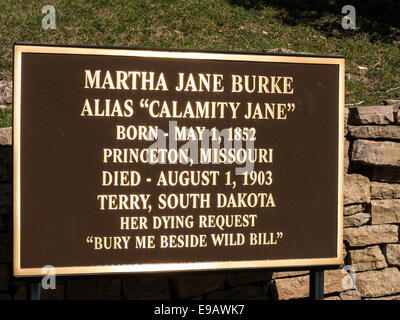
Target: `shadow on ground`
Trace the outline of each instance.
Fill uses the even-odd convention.
[[[356,32],[368,33],[372,41],[378,40],[388,42],[400,41],[400,0],[327,0],[323,1],[309,0],[229,0],[232,4],[255,10],[260,9],[265,6],[271,6],[281,10],[281,14],[282,23],[293,26],[300,24],[310,25],[323,32],[328,36],[347,36],[353,34],[351,30],[344,30],[341,26],[341,21],[345,14],[341,13],[343,6],[348,5],[354,5],[356,12]]]

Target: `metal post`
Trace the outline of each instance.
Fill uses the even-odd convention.
[[[28,299],[31,300],[41,300],[41,291],[42,287],[41,285],[41,281],[37,280],[36,280],[28,283]]]
[[[324,271],[323,269],[313,270],[313,268],[310,272],[310,289],[309,287],[310,295],[310,299],[313,300],[323,300],[324,298]]]

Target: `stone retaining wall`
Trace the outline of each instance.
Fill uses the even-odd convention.
[[[354,267],[355,271],[357,290],[353,290],[364,299],[400,299],[400,248],[399,235],[400,211],[400,101],[388,100],[384,106],[349,108],[346,112],[345,174],[344,193],[344,241],[347,253],[345,263]]]
[[[344,236],[345,264],[353,267],[355,271],[356,289],[348,289],[342,285],[348,277],[341,269],[325,271],[325,299],[341,300],[362,299],[400,299],[400,247],[399,236],[400,214],[400,111],[400,101],[387,101],[387,106],[346,108],[346,122],[344,204]],[[110,277],[69,277],[57,282],[56,290],[43,290],[43,299],[237,299],[303,299],[308,297],[309,271],[265,272],[256,272],[236,272],[193,275]],[[27,282],[13,278],[12,272],[12,150],[11,128],[0,129],[0,299],[27,299]],[[9,91],[3,81],[0,85],[0,106],[10,107]]]

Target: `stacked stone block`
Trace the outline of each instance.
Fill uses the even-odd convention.
[[[400,299],[400,274],[399,269],[400,249],[399,236],[400,214],[400,179],[398,172],[400,165],[400,130],[399,113],[400,101],[390,101],[386,106],[348,108],[346,155],[350,162],[345,176],[344,199],[344,240],[347,252],[345,263],[354,266],[357,291],[362,299]]]

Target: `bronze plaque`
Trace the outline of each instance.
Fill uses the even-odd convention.
[[[293,267],[340,264],[342,260],[343,110],[344,106],[344,58],[338,57],[252,54],[190,51],[51,46],[16,44],[14,48],[14,275],[41,275],[42,266],[53,266],[59,275],[170,271]]]

